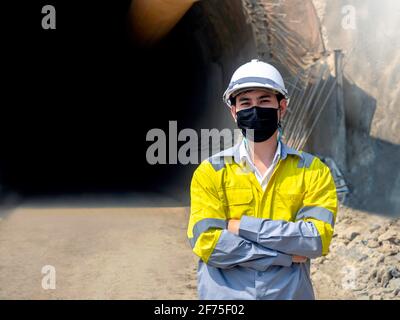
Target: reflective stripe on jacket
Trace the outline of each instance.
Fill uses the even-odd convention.
[[[329,169],[320,159],[305,152],[299,152],[282,143],[281,157],[268,183],[267,188],[263,191],[253,172],[249,171],[244,162],[240,162],[237,156],[240,143],[203,161],[194,172],[191,184],[191,199],[190,216],[187,234],[194,253],[200,258],[198,269],[198,291],[200,299],[315,299],[310,277],[310,261],[300,264],[292,263],[292,255],[306,256],[310,259],[327,254],[332,237],[338,204],[335,185]],[[226,231],[228,219],[241,219],[238,236]]]

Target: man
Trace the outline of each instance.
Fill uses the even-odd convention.
[[[200,299],[315,299],[310,276],[310,260],[328,253],[337,211],[337,198],[335,185],[328,167],[311,154],[294,150],[280,141],[280,121],[286,112],[288,95],[282,78],[278,70],[271,65],[257,60],[253,60],[236,69],[230,84],[224,95],[224,99],[243,134],[242,142],[203,161],[194,172],[191,184],[191,211],[187,234],[194,253],[200,257],[198,268],[198,293]]]

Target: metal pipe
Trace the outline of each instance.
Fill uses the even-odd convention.
[[[320,84],[324,77],[325,73],[329,72],[327,64],[323,64],[317,79],[317,81],[314,85],[314,89],[310,96],[306,105],[304,108],[306,115],[305,120],[302,127],[300,127],[300,131],[298,133],[297,140],[298,142],[297,147],[300,147],[304,136],[306,136],[309,128],[308,123],[311,118],[312,120],[315,113],[315,110],[318,105],[319,98],[324,88],[327,81],[323,81],[322,88],[320,88]],[[315,94],[319,91],[317,98],[318,99],[314,99]]]
[[[310,115],[309,111],[311,105],[313,101],[313,98],[319,86],[319,84],[327,68],[327,65],[322,65],[321,69],[319,70],[318,75],[316,78],[316,82],[315,83],[311,82],[312,83],[312,87],[310,91],[305,105],[302,109],[301,115],[302,117],[301,121],[297,121],[297,125],[294,130],[295,132],[295,141],[298,142],[302,139],[302,134],[304,134],[304,127],[306,127],[304,123],[304,119],[305,119]]]
[[[318,112],[311,126],[310,127],[306,136],[303,140],[303,146],[307,141],[308,139],[316,125],[321,114],[324,109],[326,104],[330,97],[336,87],[336,83],[333,83],[326,97],[326,98],[318,111]]]

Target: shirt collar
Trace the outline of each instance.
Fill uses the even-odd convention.
[[[238,147],[235,157],[235,161],[238,163],[244,161],[248,161],[246,162],[252,163],[252,160],[246,147],[246,143],[245,138],[243,138]],[[282,150],[282,144],[279,140],[278,143],[273,160],[273,163],[277,162],[281,156]]]
[[[274,160],[275,161],[281,158],[282,160],[286,159],[287,155],[294,155],[299,157],[303,159],[303,158],[302,154],[298,151],[288,146],[284,143],[280,141],[279,140],[277,149],[275,153]],[[249,159],[251,160],[248,153],[244,142],[244,138],[243,137],[242,141],[235,145],[231,150],[233,151],[234,160],[237,164],[244,160]]]

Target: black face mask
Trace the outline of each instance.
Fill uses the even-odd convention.
[[[236,113],[237,119],[237,126],[241,129],[244,136],[252,141],[256,142],[260,142],[264,141],[268,139],[274,134],[278,127],[278,109],[272,108],[265,108],[257,106],[252,107],[241,110]],[[253,138],[252,133],[250,130],[247,134],[246,129],[254,129],[254,136]]]

